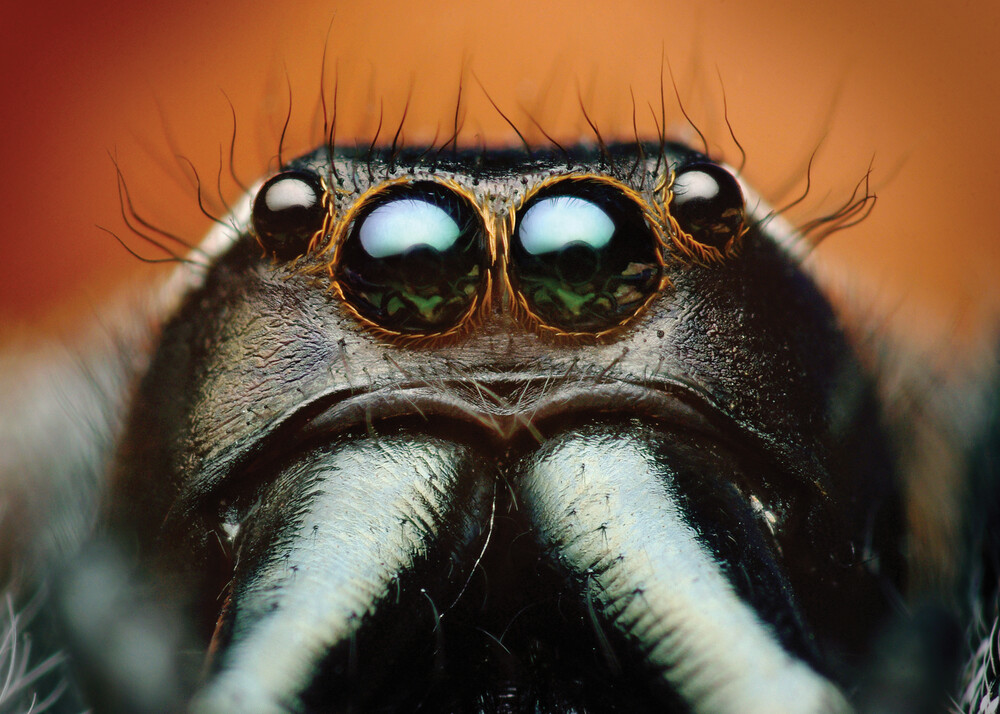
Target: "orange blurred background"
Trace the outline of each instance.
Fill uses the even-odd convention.
[[[119,161],[138,211],[158,225],[196,241],[211,224],[197,208],[191,170],[177,153],[192,161],[208,193],[215,194],[220,157],[227,157],[232,128],[227,93],[237,116],[235,166],[245,183],[272,167],[291,89],[293,101],[285,157],[307,150],[316,141],[321,60],[328,28],[327,98],[339,77],[338,138],[370,141],[382,107],[384,141],[391,140],[411,88],[412,99],[403,134],[410,143],[448,137],[463,71],[464,143],[511,143],[515,136],[488,103],[476,80],[518,125],[530,130],[529,112],[562,141],[590,137],[578,106],[578,92],[604,134],[631,135],[632,91],[641,132],[654,133],[649,103],[659,110],[661,51],[669,58],[684,105],[708,135],[715,154],[737,163],[739,157],[722,120],[722,85],[731,122],[749,157],[745,175],[778,205],[800,190],[806,161],[823,136],[810,195],[791,217],[806,221],[845,198],[873,159],[878,204],[869,221],[822,244],[819,260],[845,264],[856,281],[872,285],[916,327],[966,328],[996,314],[1000,255],[995,207],[1000,190],[996,121],[1000,91],[1000,3],[972,2],[957,10],[938,2],[712,0],[708,2],[313,2],[283,3],[176,0],[170,4],[98,0],[87,3],[7,3],[0,16],[0,147],[4,225],[0,246],[5,278],[0,284],[0,337],[94,314],[123,281],[146,283],[170,268],[140,264],[95,224],[111,229],[143,255],[161,257],[125,229],[119,213],[113,154]],[[667,80],[667,120],[683,132],[685,125]],[[221,180],[223,197],[231,201],[239,191],[226,172]]]

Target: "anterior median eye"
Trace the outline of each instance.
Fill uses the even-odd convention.
[[[335,257],[333,272],[344,298],[360,318],[390,332],[412,335],[439,334],[459,326],[474,313],[486,290],[489,264],[485,227],[480,213],[469,200],[444,185],[424,181],[407,184],[395,184],[380,190],[361,204]]]
[[[671,189],[673,195],[668,209],[682,231],[701,246],[718,251],[706,257],[721,258],[723,252],[730,249],[742,234],[745,220],[744,198],[738,181],[728,170],[717,164],[700,162],[684,166],[677,170]]]
[[[264,183],[254,200],[252,212],[252,222],[254,233],[263,247],[280,259],[289,259],[305,254],[313,235],[323,227],[326,211],[323,200],[324,190],[320,177],[314,171],[292,170],[280,173]]]
[[[659,288],[662,272],[659,241],[647,222],[640,204],[616,185],[604,180],[585,178],[569,178],[547,185],[532,195],[520,210],[512,239],[509,272],[511,283],[528,313],[543,325],[567,332],[599,333],[628,321],[646,304]]]

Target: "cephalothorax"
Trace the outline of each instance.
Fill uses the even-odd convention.
[[[874,384],[826,300],[798,263],[794,233],[725,167],[678,143],[536,151],[319,150],[294,161],[252,193],[227,238],[211,237],[174,280],[176,307],[154,331],[148,361],[137,367],[101,470],[109,474],[105,530],[143,563],[148,578],[188,615],[196,659],[206,661],[190,705],[195,712],[426,711],[430,712],[849,711],[874,639],[907,583],[899,466]]]

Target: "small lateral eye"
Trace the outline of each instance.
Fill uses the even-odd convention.
[[[567,178],[545,186],[529,198],[520,210],[511,241],[508,275],[514,290],[526,311],[542,325],[567,333],[600,333],[625,323],[646,305],[659,288],[663,271],[659,239],[648,224],[640,204],[615,184],[595,178]]]
[[[314,234],[322,229],[327,212],[323,200],[324,190],[320,177],[314,172],[302,170],[289,170],[276,175],[265,182],[255,197],[252,210],[252,223],[255,235],[263,248],[281,259],[291,259],[305,254]]]
[[[726,251],[730,250],[744,232],[745,216],[744,198],[739,183],[729,171],[717,164],[705,162],[687,164],[677,170],[671,187],[672,197],[668,210],[680,229],[698,245],[685,248],[709,248],[709,253],[700,257],[721,259]]]
[[[361,204],[334,258],[332,272],[343,298],[363,321],[396,334],[418,336],[431,336],[449,332],[463,324],[485,297],[490,259],[483,220],[477,208],[467,199],[448,187],[431,181],[389,185]]]

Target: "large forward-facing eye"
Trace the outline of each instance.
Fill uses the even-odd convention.
[[[470,200],[444,185],[428,181],[394,184],[377,190],[361,203],[334,258],[333,276],[344,299],[362,320],[390,332],[408,335],[433,335],[448,332],[460,326],[475,312],[487,289],[490,259],[482,216]]]
[[[542,325],[569,333],[600,333],[627,322],[647,304],[659,288],[663,271],[659,239],[648,224],[639,200],[607,180],[592,178],[568,178],[546,185],[533,194],[519,210],[510,250],[509,278],[523,308]]]
[[[744,232],[745,218],[744,198],[738,181],[728,170],[717,164],[705,162],[699,162],[683,166],[677,170],[671,187],[672,197],[668,208],[677,225],[685,235],[675,237],[679,247],[686,253],[709,259],[720,259],[733,249]]]
[[[325,193],[320,177],[314,172],[302,170],[290,170],[276,175],[263,184],[254,200],[252,212],[252,222],[254,233],[263,247],[280,259],[290,259],[305,254],[314,234],[322,228],[327,211],[323,199]]]

